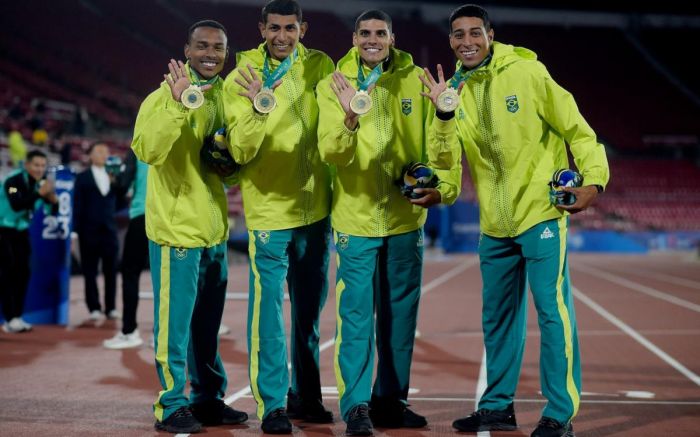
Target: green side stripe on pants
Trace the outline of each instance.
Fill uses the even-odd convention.
[[[564,330],[565,350],[567,361],[567,373],[566,378],[567,390],[571,399],[573,407],[573,412],[572,417],[575,417],[578,411],[580,402],[578,391],[573,378],[573,342],[569,310],[565,304],[562,289],[565,280],[564,271],[564,263],[566,259],[567,241],[567,232],[566,217],[563,217],[558,220],[560,249],[559,264],[559,276],[557,280],[557,303]]]
[[[339,397],[339,401],[343,397],[346,387],[345,382],[343,379],[339,361],[340,349],[342,342],[342,319],[340,316],[340,304],[345,285],[341,278],[339,279],[336,285],[336,333],[335,346],[334,367]],[[340,267],[340,256],[336,254],[337,266],[338,270]],[[334,231],[334,240],[337,244],[337,233]]]
[[[154,266],[153,269],[160,268],[160,284],[154,287],[155,290],[159,290],[159,308],[158,312],[159,316],[158,324],[159,326],[158,333],[156,357],[157,362],[161,365],[164,379],[166,383],[166,390],[160,391],[158,399],[155,404],[155,414],[159,421],[163,421],[163,407],[160,402],[161,397],[167,392],[173,389],[174,385],[173,378],[168,363],[168,326],[170,307],[170,248],[163,245],[160,249],[160,266]]]
[[[264,402],[260,394],[258,385],[259,365],[258,355],[260,350],[259,323],[260,321],[260,306],[262,290],[261,286],[260,277],[255,260],[256,255],[255,236],[254,231],[249,230],[249,254],[251,265],[251,269],[254,276],[254,291],[255,289],[253,311],[251,326],[251,332],[255,334],[250,336],[250,375],[251,389],[254,397],[257,403],[257,417],[264,418],[265,408]]]

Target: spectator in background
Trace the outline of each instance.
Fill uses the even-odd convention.
[[[134,152],[130,150],[126,162],[126,169],[120,176],[120,186],[133,186],[133,194],[129,210],[129,223],[125,238],[121,265],[122,283],[123,314],[121,331],[112,338],[104,341],[103,346],[109,349],[120,349],[140,347],[143,341],[137,328],[136,316],[139,298],[139,280],[141,272],[148,266],[149,256],[148,241],[145,230],[145,213],[146,185],[148,170],[148,165],[136,158]]]
[[[81,264],[85,281],[85,297],[91,320],[97,322],[104,319],[98,293],[97,281],[98,263],[102,260],[102,271],[104,276],[105,298],[104,314],[112,320],[121,317],[115,306],[116,288],[116,273],[118,250],[117,230],[115,214],[124,204],[124,196],[127,188],[118,184],[114,174],[108,174],[105,165],[110,150],[106,143],[98,142],[89,146],[88,153],[91,166],[76,177],[74,203],[74,230],[79,236]]]
[[[59,154],[61,160],[61,164],[65,166],[69,165],[71,161],[71,156],[73,144],[65,138],[64,134],[61,130],[55,134],[50,147],[51,151]]]
[[[10,120],[19,121],[23,119],[24,115],[24,111],[22,107],[22,103],[19,96],[15,96],[12,101],[12,103],[8,111],[8,117]]]
[[[85,136],[86,127],[88,120],[89,116],[87,110],[82,106],[76,106],[74,116],[72,127],[72,133],[79,136]]]
[[[49,138],[48,132],[42,127],[37,127],[39,128],[34,129],[32,133],[32,143],[37,146],[45,146],[48,144]]]
[[[3,183],[0,192],[0,300],[5,321],[3,328],[4,332],[15,333],[31,330],[32,326],[22,319],[25,297],[30,275],[30,243],[28,230],[32,213],[39,199],[55,204],[57,201],[52,182],[43,180],[47,165],[47,156],[39,151],[33,151],[28,154],[23,167],[11,173]]]
[[[10,157],[14,166],[19,167],[20,163],[24,159],[27,154],[27,147],[20,131],[20,124],[13,120],[10,124],[10,131],[8,135],[8,144]]]

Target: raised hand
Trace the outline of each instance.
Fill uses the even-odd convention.
[[[336,95],[342,107],[346,114],[345,124],[348,129],[354,130],[358,124],[359,116],[350,108],[350,102],[357,91],[352,86],[345,76],[337,71],[333,73],[333,80],[330,84],[331,88]],[[376,84],[372,84],[366,91],[369,95],[374,88]]]
[[[428,68],[424,68],[425,75],[420,76],[420,80],[428,90],[428,92],[421,92],[421,95],[430,99],[433,105],[437,107],[437,100],[439,95],[448,88],[448,84],[445,80],[442,66],[438,63],[437,68],[437,74],[438,78],[437,82]],[[464,84],[460,83],[457,91],[460,92]]]
[[[239,76],[233,80],[238,84],[245,90],[238,93],[240,95],[249,99],[253,103],[255,96],[259,93],[263,86],[263,82],[249,63],[246,65],[247,73],[244,68],[239,69]],[[272,88],[273,90],[278,87],[282,82],[281,78],[273,84]]]
[[[347,115],[353,116],[351,115],[357,116],[350,107],[350,102],[356,93],[356,91],[342,73],[337,71],[333,73],[333,80],[330,84],[331,89],[333,90],[337,97],[341,106]]]
[[[190,80],[187,74],[186,67],[182,62],[171,59],[168,66],[170,74],[165,74],[164,77],[171,90],[173,99],[179,102],[182,92],[190,86],[191,84]]]

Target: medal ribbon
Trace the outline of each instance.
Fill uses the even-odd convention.
[[[206,80],[202,81],[199,75],[196,70],[191,67],[191,66],[188,61],[186,65],[190,73],[190,79],[192,79],[192,84],[197,86],[201,88],[204,85],[211,84],[218,79],[218,75],[208,80]]]
[[[471,70],[465,70],[464,68],[460,68],[449,81],[449,86],[452,88],[457,89],[461,83],[466,81],[479,69],[490,62],[492,56],[488,55],[483,61]]]
[[[279,65],[272,73],[270,71],[269,58],[266,52],[263,70],[263,88],[271,89],[275,82],[281,78],[287,73],[297,56],[297,50],[295,49],[293,53],[282,61],[281,61]]]
[[[382,74],[382,63],[378,64],[370,73],[365,79],[364,75],[362,61],[358,61],[358,73],[357,84],[360,91],[366,91],[372,84],[376,83]]]

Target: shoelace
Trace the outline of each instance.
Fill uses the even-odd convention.
[[[544,418],[541,418],[538,424],[540,426],[549,428],[553,429],[557,429],[566,426],[553,419],[546,417],[542,417]]]
[[[178,409],[173,413],[173,417],[177,418],[180,417],[187,417],[192,415],[191,412],[188,407],[182,407]]]
[[[489,415],[494,411],[487,409],[479,409],[474,413],[472,414],[475,416],[484,416]]]
[[[279,417],[286,416],[286,412],[284,409],[280,408],[281,409],[277,409],[270,413],[269,417],[271,418],[275,418]]]
[[[368,416],[368,409],[366,406],[362,405],[355,408],[350,412],[349,419],[352,420],[360,418],[367,418]]]

